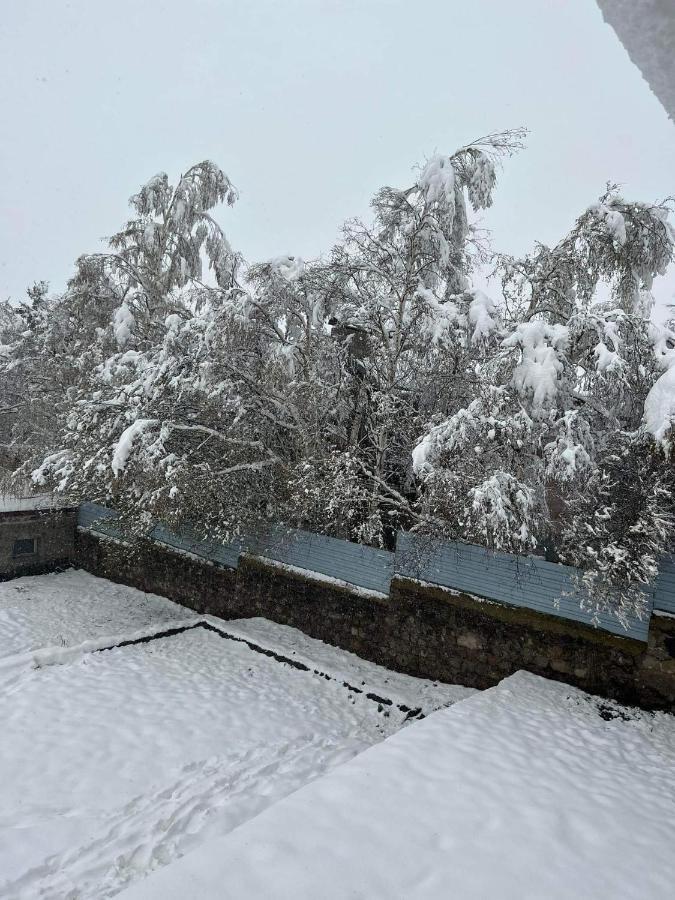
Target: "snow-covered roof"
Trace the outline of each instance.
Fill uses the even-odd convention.
[[[63,506],[63,503],[59,503],[52,495],[46,494],[20,497],[0,494],[0,513],[5,512],[50,509]]]
[[[675,718],[628,711],[569,687],[521,671],[492,688],[416,722],[277,803],[223,837],[212,840],[122,893],[123,900],[212,900],[278,900],[366,898],[370,900],[439,900],[443,898],[521,900],[528,898],[604,900],[609,897],[649,900],[671,896],[675,875],[672,810],[675,799]]]
[[[641,70],[643,76],[670,116],[675,122],[675,5],[672,0],[597,0],[605,20],[616,32],[634,64]]]

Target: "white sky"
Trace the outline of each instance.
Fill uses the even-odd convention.
[[[0,169],[5,177],[0,199],[0,297],[21,297],[26,285],[43,278],[61,290],[79,253],[99,249],[99,238],[116,230],[127,217],[126,199],[152,174],[164,169],[173,178],[203,157],[217,161],[241,191],[240,203],[217,214],[231,241],[251,261],[289,252],[309,259],[329,250],[345,218],[367,214],[369,197],[383,184],[408,185],[413,166],[435,151],[446,152],[490,131],[523,124],[531,130],[526,151],[506,163],[493,207],[483,217],[496,249],[524,254],[536,239],[553,244],[604,188],[606,180],[620,182],[627,198],[653,200],[675,193],[675,128],[591,0],[142,0],[4,0],[0,22]],[[671,302],[675,293],[674,273],[656,292],[661,303]]]

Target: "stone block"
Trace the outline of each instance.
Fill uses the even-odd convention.
[[[478,634],[472,633],[462,633],[457,638],[457,645],[472,650],[481,650],[485,645],[485,641]]]

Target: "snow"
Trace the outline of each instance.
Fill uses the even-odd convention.
[[[391,700],[393,705],[406,706],[411,709],[420,709],[423,714],[429,714],[442,705],[451,704],[476,693],[474,689],[425,680],[390,670],[362,659],[356,655],[307,636],[296,629],[275,623],[260,617],[225,622],[208,616],[204,619],[230,635],[250,641],[265,649],[271,650],[305,665],[324,677],[328,676],[341,683],[356,686],[366,694],[371,693]]]
[[[119,476],[124,470],[135,441],[140,437],[146,428],[156,424],[156,420],[152,419],[138,418],[122,432],[115,446],[112,458],[111,465],[112,470],[116,476]]]
[[[561,325],[550,325],[542,321],[529,321],[518,325],[513,334],[503,341],[504,347],[522,347],[522,359],[519,365],[514,369],[513,382],[517,390],[524,394],[532,393],[532,405],[536,408],[542,408],[547,401],[555,400],[557,392],[557,383],[563,369],[563,365],[560,355],[564,350],[568,339],[568,328]]]
[[[424,301],[426,314],[421,323],[421,334],[434,345],[443,345],[450,340],[454,326],[462,324],[466,318],[460,315],[457,305],[450,300],[439,300],[431,289],[427,288],[420,282],[415,293]]]
[[[419,478],[433,472],[444,453],[463,452],[473,439],[481,440],[484,432],[489,440],[494,440],[496,433],[494,426],[499,423],[504,428],[504,422],[498,422],[486,407],[485,399],[479,398],[471,401],[467,407],[459,410],[448,419],[431,427],[411,452],[413,471]],[[499,408],[502,389],[498,388],[493,390],[490,406]]]
[[[626,227],[624,217],[619,210],[615,209],[610,205],[605,203],[598,203],[593,208],[601,220],[603,220],[613,240],[620,246],[626,243]]]
[[[187,618],[198,619],[196,615],[168,599],[103,580],[81,570],[69,570],[63,573],[20,578],[0,583],[0,662],[16,656],[22,657],[43,648],[76,646],[83,642],[154,628],[161,630]]]
[[[495,549],[508,544],[509,536],[517,534],[514,523],[521,522],[517,537],[523,545],[534,547],[535,541],[526,524],[531,517],[531,511],[534,507],[535,499],[530,488],[516,479],[508,472],[498,471],[493,474],[470,490],[468,496],[475,523],[480,525],[485,534],[492,533]]]
[[[113,322],[113,331],[117,344],[120,349],[126,345],[132,336],[135,326],[135,319],[127,304],[123,303],[115,312]]]
[[[429,204],[440,203],[446,204],[450,207],[454,206],[455,196],[455,174],[451,159],[446,155],[435,155],[427,163],[421,173],[418,182],[419,187]]]
[[[145,226],[143,230],[143,240],[147,250],[151,250],[154,246],[157,227],[156,223],[150,221]]]
[[[437,464],[443,451],[451,451],[455,449],[458,441],[458,437],[463,436],[471,429],[475,422],[475,414],[480,408],[480,400],[473,400],[466,409],[461,409],[449,419],[432,427],[428,431],[413,449],[411,453],[413,472],[419,477],[432,472]]]
[[[410,718],[405,709],[429,711],[472,694],[470,690],[398,675],[286,628],[260,619],[226,622],[211,617],[201,618],[169,601],[78,572],[21,579],[0,586],[4,614],[0,645],[6,659],[27,647],[43,667],[0,667],[0,720],[3,724],[0,769],[4,797],[0,817],[0,899],[108,898],[157,867],[165,865],[208,840],[220,838],[283,797],[397,730]],[[182,625],[189,629],[175,635],[98,652],[81,651],[114,635],[128,639]],[[37,645],[54,645],[59,635],[65,647],[40,650]],[[259,649],[293,660],[293,665],[282,663]],[[229,638],[208,630],[197,622],[205,622]]]
[[[622,363],[620,356],[616,351],[610,351],[606,344],[601,340],[596,346],[594,350],[594,354],[597,360],[596,368],[598,372],[613,371],[621,367]]]
[[[580,457],[584,465],[589,461],[587,452],[583,446],[578,444],[568,444],[560,454],[561,458],[568,468],[570,476],[578,469],[577,457]]]
[[[272,258],[269,261],[270,268],[287,281],[292,282],[296,280],[302,276],[306,268],[304,260],[300,257],[289,255],[283,255]]]
[[[675,718],[627,710],[561,684],[520,672],[496,686],[410,726],[279,802],[223,838],[213,840],[123,893],[123,900],[181,900],[187,897],[224,900],[296,900],[300,898],[386,900],[438,900],[442,898],[520,900],[665,900],[671,896],[675,874],[675,819]]]
[[[46,510],[55,508],[59,505],[57,500],[50,494],[44,494],[19,497],[4,494],[0,496],[0,512],[8,512],[30,510]]]
[[[418,476],[422,475],[426,471],[430,470],[431,467],[429,461],[432,452],[437,451],[440,441],[437,439],[440,431],[437,425],[426,434],[412,450],[411,455],[413,472]]]
[[[473,291],[473,298],[469,306],[469,321],[474,326],[471,338],[471,342],[475,344],[488,337],[494,330],[496,326],[496,321],[493,317],[497,310],[495,303],[485,294],[477,289]]]
[[[167,331],[173,335],[177,333],[181,326],[183,321],[178,314],[174,313],[166,316],[164,323]]]
[[[669,436],[675,421],[675,357],[670,366],[656,381],[650,390],[645,400],[644,409],[644,424],[646,428],[654,437],[656,441],[669,450],[670,444]]]

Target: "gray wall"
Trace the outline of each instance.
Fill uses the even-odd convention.
[[[7,511],[0,512],[0,579],[4,580],[26,574],[35,574],[69,566],[74,554],[75,527],[78,511],[74,508],[67,509],[45,510]],[[16,541],[35,540],[35,553],[17,556],[14,552]]]
[[[297,529],[284,530],[279,528],[257,542],[252,549],[255,555],[343,581],[361,588],[388,595],[395,566],[395,554],[386,551]]]

